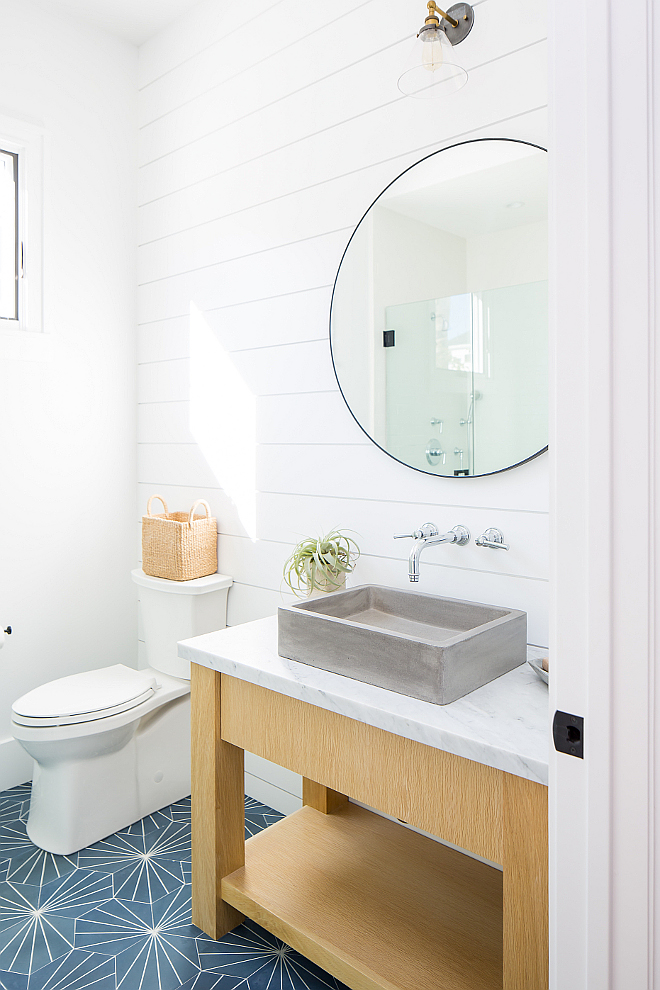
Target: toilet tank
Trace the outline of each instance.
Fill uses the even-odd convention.
[[[178,582],[146,575],[141,569],[135,569],[130,574],[139,588],[140,608],[148,666],[180,678],[190,678],[190,662],[177,656],[177,643],[181,640],[225,628],[228,589],[234,583],[232,578],[218,573],[193,580]]]

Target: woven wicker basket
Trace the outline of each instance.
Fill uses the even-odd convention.
[[[195,502],[189,512],[169,512],[165,501],[160,495],[153,495],[148,499],[147,514],[142,517],[142,567],[145,574],[176,581],[187,581],[215,573],[217,569],[217,523],[207,502],[200,499]],[[165,510],[163,514],[152,515],[151,506],[153,499],[160,499]],[[200,504],[206,509],[206,516],[194,516],[194,510]]]

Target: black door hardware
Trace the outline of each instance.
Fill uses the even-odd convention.
[[[553,721],[553,736],[555,749],[560,752],[583,759],[584,721],[583,717],[556,710]]]

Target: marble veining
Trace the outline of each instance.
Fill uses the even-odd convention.
[[[308,665],[280,657],[277,652],[277,617],[273,616],[179,642],[179,655],[193,662],[422,743],[543,784],[548,783],[548,753],[550,736],[547,688],[528,665],[524,664],[464,697],[446,706],[431,704]],[[547,656],[547,650],[529,646],[528,658]]]

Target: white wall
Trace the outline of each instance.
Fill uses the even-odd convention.
[[[0,112],[44,127],[46,140],[44,311],[45,334],[22,337],[0,329],[0,624],[11,623],[14,632],[0,653],[0,790],[31,776],[31,763],[10,736],[10,705],[17,697],[46,680],[110,663],[135,663],[135,597],[128,573],[135,559],[134,429],[134,308],[135,96],[137,51],[133,46],[33,7],[29,0],[0,3]]]
[[[479,135],[521,138],[546,146],[545,5],[538,0],[485,0],[476,6],[475,29],[458,51],[470,73],[469,84],[448,102],[435,104],[400,98],[395,82],[418,24],[409,3],[339,0],[330,7],[285,0],[258,15],[268,47],[250,50],[245,34],[254,14],[244,5],[212,0],[142,47],[140,55],[139,388],[139,512],[152,492],[161,491],[176,508],[186,508],[199,493],[208,498],[219,521],[219,565],[236,580],[228,598],[230,625],[273,614],[281,598],[281,565],[299,536],[336,526],[356,529],[363,552],[355,580],[407,587],[407,545],[391,538],[430,519],[445,528],[462,522],[477,536],[490,525],[503,529],[510,553],[443,546],[424,555],[419,589],[527,609],[530,642],[547,644],[548,473],[546,455],[508,474],[469,480],[439,479],[402,467],[368,442],[344,406],[332,372],[327,335],[330,295],[339,260],[353,227],[382,188],[411,163],[447,143]],[[293,807],[298,786],[293,776],[251,760],[248,791],[280,808]],[[222,385],[203,394],[191,390],[189,382],[201,380],[200,364]],[[196,356],[191,358],[189,327],[191,305],[203,314],[195,319]],[[241,410],[256,407],[256,434]],[[255,506],[247,496],[251,478],[257,491]],[[241,444],[229,443],[240,426]]]
[[[536,222],[468,238],[466,246],[467,264],[467,278],[469,291],[480,291],[548,279],[548,222]]]

